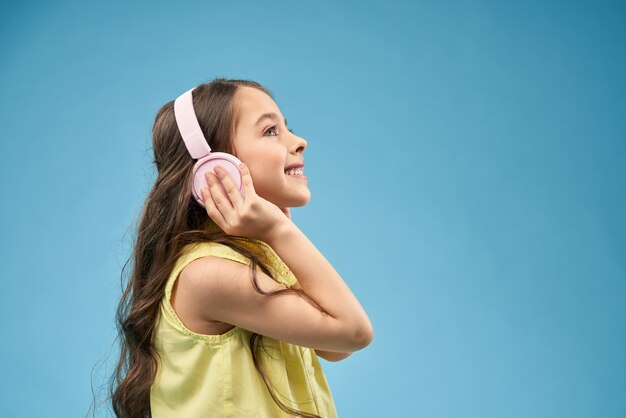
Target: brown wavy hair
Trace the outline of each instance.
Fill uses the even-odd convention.
[[[249,259],[253,286],[257,292],[270,296],[292,291],[309,300],[302,290],[285,288],[272,292],[264,292],[257,284],[256,266],[270,276],[264,256],[248,249],[242,242],[251,239],[227,235],[217,227],[217,232],[210,232],[206,222],[211,222],[205,209],[196,202],[192,195],[190,184],[194,161],[186,149],[175,120],[173,100],[161,107],[157,113],[152,131],[152,144],[157,177],[143,205],[139,218],[133,251],[122,269],[123,292],[116,314],[120,345],[120,357],[112,376],[109,390],[114,413],[120,418],[150,418],[150,388],[154,381],[158,366],[156,349],[153,342],[162,299],[164,295],[166,283],[185,245],[198,242],[218,242],[228,246]],[[254,81],[217,78],[210,82],[199,85],[192,93],[195,112],[204,135],[212,150],[234,154],[232,140],[238,120],[237,103],[233,98],[239,86],[254,87],[273,97],[269,91]],[[273,399],[282,410],[294,416],[321,418],[317,415],[300,411],[287,406],[278,399],[259,361],[259,346],[263,336],[253,333],[249,343],[254,364]],[[123,279],[129,266],[130,274],[128,280]]]

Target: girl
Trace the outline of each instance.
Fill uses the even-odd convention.
[[[192,196],[191,178],[194,161],[184,143],[176,121],[173,100],[158,110],[153,129],[154,162],[159,173],[140,215],[131,274],[119,306],[117,318],[122,344],[111,393],[113,409],[118,417],[314,417],[337,417],[332,396],[317,356],[336,362],[367,346],[373,340],[373,327],[359,302],[334,268],[292,221],[289,208],[306,205],[311,197],[306,176],[302,175],[307,142],[287,128],[287,124],[269,91],[254,81],[217,79],[192,90],[193,110],[210,150],[233,154],[243,163],[238,167],[244,191],[240,193],[233,180],[223,169],[207,174],[202,193],[203,206]]]

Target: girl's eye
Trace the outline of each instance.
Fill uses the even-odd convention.
[[[277,127],[275,126],[277,125],[273,125],[265,131],[265,135],[269,134],[267,133],[273,131],[275,132]],[[288,129],[289,132],[293,133],[293,131],[292,129]],[[275,135],[269,135],[272,136],[276,136],[277,134]]]
[[[267,135],[269,132],[274,131],[275,133],[276,129],[276,125],[274,125],[272,126],[265,131],[265,135]],[[277,134],[273,135],[269,135],[272,136],[276,136]]]

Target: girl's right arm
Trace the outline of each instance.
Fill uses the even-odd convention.
[[[373,340],[373,328],[365,312],[356,298],[339,274],[306,236],[278,207],[257,195],[254,190],[248,168],[242,165],[241,170],[245,196],[245,201],[228,176],[218,172],[228,194],[224,195],[215,178],[208,178],[210,193],[203,192],[208,215],[228,234],[256,238],[269,244],[295,275],[305,294],[322,308],[323,312],[298,295],[293,293],[270,296],[259,294],[253,287],[248,266],[234,261],[215,257],[205,257],[190,263],[184,279],[178,284],[180,296],[191,303],[188,307],[195,317],[228,323],[275,339],[319,350],[344,353],[360,350]],[[266,292],[285,288],[273,279],[257,269],[257,280],[261,288]]]

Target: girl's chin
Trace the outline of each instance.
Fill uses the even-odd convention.
[[[289,207],[301,207],[307,205],[309,203],[310,199],[306,199],[306,200],[301,201],[288,206]]]
[[[289,196],[282,195],[278,196],[275,194],[269,195],[257,190],[257,194],[261,197],[273,203],[280,208],[295,207],[299,207],[304,206],[309,203],[311,198],[311,194],[309,190],[307,190],[297,194],[292,192]]]
[[[278,206],[281,207],[300,207],[304,206],[309,203],[311,197],[308,195],[309,196],[304,196],[300,198],[296,199],[291,199],[288,201],[284,203],[287,203],[283,206]]]
[[[286,201],[284,207],[299,207],[304,206],[310,202],[311,196],[310,191],[307,190],[307,193],[304,193],[299,196],[294,196]]]

